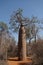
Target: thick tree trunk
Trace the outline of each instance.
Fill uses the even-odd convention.
[[[19,34],[18,47],[18,59],[21,60],[26,60],[26,36],[24,26],[21,26],[19,30]]]

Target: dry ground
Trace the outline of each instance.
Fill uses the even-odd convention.
[[[17,61],[18,58],[17,57],[15,58],[10,58],[8,61],[8,65],[30,65],[32,62],[32,60],[28,58],[27,59],[29,60],[23,61]]]

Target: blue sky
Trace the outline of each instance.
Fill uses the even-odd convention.
[[[22,8],[23,10],[23,15],[27,17],[29,17],[33,16],[33,15],[38,17],[39,19],[43,18],[43,0],[0,0],[0,21],[3,21],[7,23],[8,24],[10,20],[10,17],[13,11],[15,11],[19,8]],[[43,33],[42,30],[40,34]],[[16,34],[15,38],[17,36]]]

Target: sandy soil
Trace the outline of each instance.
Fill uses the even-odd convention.
[[[19,58],[15,57],[17,58],[11,58],[8,60],[8,64],[11,65],[24,65],[32,63],[32,60],[28,58],[28,60],[24,61],[20,61],[16,60]]]

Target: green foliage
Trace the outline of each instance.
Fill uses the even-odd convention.
[[[6,23],[2,22],[0,22],[0,29],[3,30],[8,30],[8,27]]]

